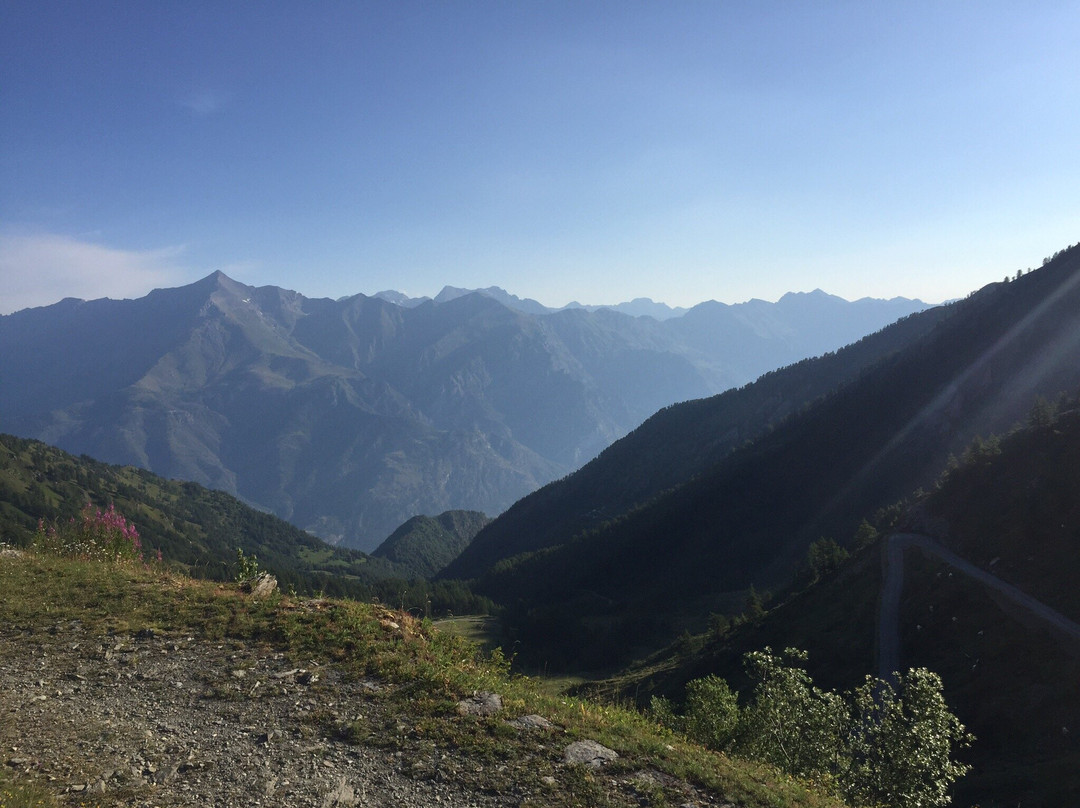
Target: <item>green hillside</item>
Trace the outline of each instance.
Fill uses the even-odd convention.
[[[447,511],[435,517],[420,515],[409,520],[396,530],[371,554],[373,558],[384,559],[396,565],[399,570],[412,577],[432,578],[456,558],[482,528],[492,520],[484,514],[474,511]]]
[[[142,469],[109,465],[84,456],[77,458],[41,442],[0,435],[0,540],[21,547],[30,542],[40,520],[65,522],[76,517],[87,502],[101,508],[112,505],[136,525],[147,553],[160,552],[170,567],[196,576],[225,581],[235,577],[238,548],[249,558],[257,557],[259,566],[274,573],[283,587],[367,600],[376,599],[402,607],[462,613],[487,610],[488,604],[457,583],[432,585],[418,579],[410,570],[387,559],[371,557],[358,551],[333,547],[274,516],[254,509],[227,494],[191,483],[166,480]]]

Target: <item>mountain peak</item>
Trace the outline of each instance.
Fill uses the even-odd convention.
[[[215,270],[192,285],[218,286],[224,283],[234,283],[236,282],[221,270]]]
[[[207,294],[219,289],[228,289],[232,290],[241,285],[220,270],[215,270],[206,276],[184,287],[178,287]],[[154,290],[157,291],[173,291],[171,290]]]
[[[537,301],[528,298],[522,299],[497,286],[477,289],[467,289],[449,286],[445,286],[441,292],[433,300],[437,303],[444,303],[469,294],[478,294],[496,301],[509,308],[529,314],[549,314],[556,310],[545,306]]]
[[[828,293],[819,288],[816,288],[809,292],[802,292],[794,291],[786,293],[780,298],[780,301],[788,301],[805,300],[820,301],[829,300],[834,301],[847,302],[845,298]]]
[[[374,294],[373,297],[384,300],[395,305],[405,308],[414,308],[426,302],[430,302],[432,299],[426,296],[415,298],[410,297],[404,293],[394,290],[384,290]]]

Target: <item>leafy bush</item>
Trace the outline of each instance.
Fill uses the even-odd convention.
[[[676,714],[666,699],[654,698],[649,711],[655,720],[717,750],[728,750],[769,763],[786,773],[823,784],[854,806],[886,806],[890,808],[929,808],[948,804],[951,785],[969,769],[952,759],[953,751],[968,744],[972,738],[944,703],[941,678],[926,669],[913,669],[898,678],[896,687],[873,676],[853,692],[841,694],[818,689],[802,666],[807,654],[789,647],[780,656],[767,649],[746,654],[746,667],[755,684],[752,701],[740,710],[736,696],[724,680],[711,675],[688,683],[684,714]]]
[[[241,582],[257,578],[261,572],[257,555],[246,556],[241,548],[237,548],[236,553],[236,566],[237,570],[235,578],[236,582]]]
[[[692,681],[687,686],[686,713],[686,733],[702,744],[718,750],[726,749],[734,738],[739,725],[740,715],[736,694],[732,691],[725,680],[713,675]]]
[[[662,696],[653,696],[646,711],[648,718],[658,724],[672,730],[679,731],[685,731],[685,724],[683,716],[675,712],[674,708],[670,700]]]
[[[950,759],[953,747],[969,744],[970,738],[957,718],[949,712],[942,695],[942,682],[938,675],[925,669],[912,669],[899,677],[897,689],[885,682],[871,677],[853,693],[853,731],[848,739],[849,767],[843,779],[844,797],[854,805],[940,806],[949,803],[948,789],[953,782],[966,773],[969,768]]]
[[[739,745],[744,754],[768,762],[793,775],[827,780],[842,767],[843,740],[848,728],[848,709],[840,695],[818,689],[802,666],[807,653],[787,648],[782,658],[766,648],[746,655],[747,672],[757,682],[753,700],[743,712]]]

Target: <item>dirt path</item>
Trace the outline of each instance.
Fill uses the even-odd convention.
[[[1080,643],[1080,626],[1060,613],[1008,583],[967,561],[928,537],[916,534],[894,534],[886,539],[882,548],[883,583],[878,622],[879,677],[891,680],[893,672],[900,670],[899,637],[899,609],[903,583],[903,560],[905,550],[914,547],[927,555],[935,557],[978,582],[1037,620],[1041,624],[1058,632],[1071,641]]]

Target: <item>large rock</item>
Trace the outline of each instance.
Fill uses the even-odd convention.
[[[565,750],[564,759],[566,763],[583,765],[594,769],[603,767],[618,758],[618,754],[613,750],[593,740],[585,740],[572,743]]]
[[[468,699],[457,702],[458,714],[485,717],[493,715],[502,710],[502,703],[501,696],[495,693],[482,691],[476,693]]]
[[[262,600],[267,598],[277,589],[278,583],[275,577],[268,573],[263,573],[253,578],[242,582],[241,587],[244,592],[249,593],[252,600]]]
[[[551,730],[555,727],[551,722],[539,715],[533,714],[517,717],[507,722],[510,725],[520,730]]]

